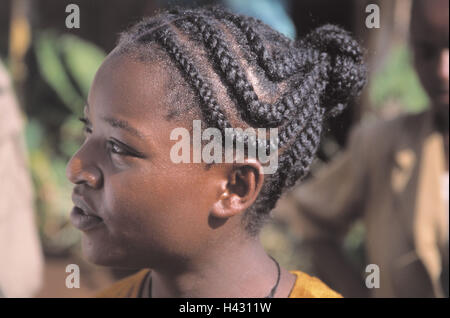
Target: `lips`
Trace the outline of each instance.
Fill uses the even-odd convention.
[[[72,200],[75,205],[71,212],[70,217],[71,222],[74,226],[80,230],[85,231],[91,230],[100,226],[104,224],[103,219],[99,217],[89,205],[85,202],[83,198],[74,194],[72,196]]]

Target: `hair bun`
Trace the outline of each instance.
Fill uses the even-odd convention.
[[[367,71],[363,59],[363,53],[361,48],[357,41],[353,39],[350,33],[334,25],[325,25],[315,29],[304,38],[304,41],[318,51],[322,57],[329,61],[328,70],[328,83],[324,97],[321,103],[326,110],[329,116],[334,116],[340,113],[344,109],[351,98],[358,96],[365,84]]]

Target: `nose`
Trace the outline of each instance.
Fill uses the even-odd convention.
[[[449,49],[447,48],[441,52],[439,64],[439,75],[442,80],[447,82],[448,85],[449,79]]]
[[[74,155],[70,160],[67,165],[66,170],[66,175],[69,180],[74,184],[85,184],[90,187],[96,189],[100,188],[102,185],[103,179],[101,170],[99,169],[89,157],[86,149],[82,147]]]

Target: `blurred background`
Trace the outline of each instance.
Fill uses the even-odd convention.
[[[87,297],[119,278],[130,273],[96,266],[84,262],[80,248],[80,233],[69,223],[69,212],[72,206],[70,196],[72,188],[65,176],[65,164],[83,141],[82,126],[79,120],[94,74],[108,52],[113,49],[118,33],[143,17],[175,4],[188,5],[221,4],[233,10],[257,17],[290,37],[302,36],[313,28],[326,23],[337,24],[352,32],[366,49],[366,57],[370,67],[370,80],[362,96],[341,115],[330,123],[312,172],[331,159],[344,148],[350,128],[361,120],[372,120],[379,117],[388,118],[403,112],[419,112],[427,106],[427,100],[411,65],[411,58],[408,47],[408,30],[411,0],[308,0],[294,1],[256,0],[188,1],[132,0],[125,1],[113,0],[1,0],[0,5],[0,58],[7,70],[24,120],[24,133],[28,165],[31,175],[34,194],[34,210],[40,241],[45,258],[42,288],[33,296],[40,297]],[[279,205],[274,213],[274,221],[262,231],[262,241],[268,251],[288,269],[300,269],[314,275],[308,254],[302,246],[301,236],[286,220],[284,208]],[[362,246],[364,239],[364,228],[357,222],[345,241],[346,251],[355,263],[365,264]],[[65,285],[65,266],[72,263],[81,265],[81,289],[67,289]],[[379,4],[381,15],[380,28],[368,29],[365,24],[367,14],[364,9],[370,3]],[[80,28],[68,29],[65,24],[67,6],[72,2],[80,7]]]

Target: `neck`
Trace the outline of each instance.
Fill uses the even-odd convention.
[[[225,247],[211,249],[196,260],[191,262],[186,270],[176,272],[156,270],[152,270],[151,296],[156,298],[161,297],[169,298],[174,297],[198,298],[207,297],[266,297],[274,286],[278,276],[276,264],[266,253],[257,238],[253,238],[231,244],[228,241]],[[279,296],[283,289],[286,295],[280,295],[287,298],[286,287],[294,282],[289,272],[282,270],[280,283],[275,296]]]

